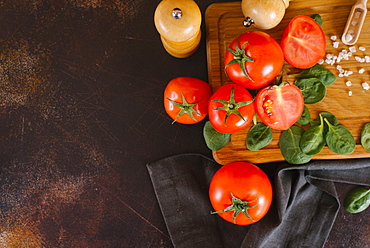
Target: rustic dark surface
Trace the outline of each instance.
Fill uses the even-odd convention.
[[[0,247],[172,247],[145,164],[171,155],[192,152],[212,157],[203,140],[202,133],[204,122],[192,126],[171,123],[162,106],[162,94],[167,83],[174,77],[189,76],[207,80],[205,34],[197,53],[186,59],[176,59],[167,54],[163,48],[153,22],[154,10],[160,1],[127,0],[0,0],[0,214]],[[370,234],[369,211],[356,215],[350,215],[341,209],[326,247],[368,247]],[[197,1],[204,17],[205,10],[214,0]],[[341,198],[353,186],[337,185]],[[263,165],[264,170],[273,171],[273,165]]]

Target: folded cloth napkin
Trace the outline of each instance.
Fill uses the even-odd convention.
[[[199,154],[183,154],[169,157],[147,165],[154,189],[167,227],[173,243],[175,247],[197,248],[218,247],[230,248],[237,247],[264,247],[268,248],[277,247],[291,248],[302,247],[323,247],[334,222],[340,206],[334,182],[347,183],[366,186],[370,186],[370,159],[362,159],[326,161],[315,161],[299,166],[293,166],[286,163],[279,163],[268,165],[277,169],[273,180],[274,190],[274,201],[267,215],[261,221],[249,226],[239,226],[225,221],[216,215],[211,215],[212,208],[208,196],[208,187],[213,175],[221,166],[214,161]]]

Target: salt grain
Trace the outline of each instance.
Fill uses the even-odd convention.
[[[360,51],[365,51],[367,49],[365,47],[361,46],[359,48]]]
[[[355,53],[356,52],[356,48],[357,47],[353,46],[349,48],[350,52]]]
[[[352,26],[356,26],[358,22],[356,21],[352,21],[351,24]]]
[[[353,38],[353,36],[351,34],[347,33],[345,37],[345,40],[348,42],[352,40]]]
[[[362,85],[363,89],[368,90],[370,89],[370,85],[366,82],[363,82]]]
[[[339,46],[339,42],[333,42],[333,46],[334,48],[338,48]]]
[[[347,81],[346,83],[346,87],[347,85],[348,87],[352,85],[352,82],[351,81]]]
[[[348,91],[348,95],[351,96],[352,96],[352,91]]]
[[[362,67],[358,72],[359,74],[363,74],[365,71],[364,67],[363,69]]]
[[[333,41],[336,41],[337,37],[337,36],[334,35],[329,38]]]

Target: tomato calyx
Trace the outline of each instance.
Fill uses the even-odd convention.
[[[199,116],[203,116],[193,108],[195,105],[199,103],[199,102],[188,104],[190,103],[187,103],[186,99],[183,93],[181,93],[182,97],[182,103],[179,103],[167,98],[172,104],[179,108],[180,108],[180,110],[177,115],[175,119],[172,123],[172,124],[176,122],[180,116],[184,115],[182,114],[188,114],[195,122],[196,120],[196,119],[193,115],[193,113],[197,114]]]
[[[224,122],[226,126],[226,121],[228,117],[232,114],[234,114],[238,116],[244,121],[246,121],[244,117],[241,114],[238,109],[241,107],[251,104],[253,101],[253,100],[245,102],[236,102],[235,100],[234,87],[232,87],[229,100],[216,99],[211,101],[213,101],[218,102],[224,105],[213,110],[222,110],[226,111]]]
[[[254,208],[258,205],[258,201],[255,205],[252,206],[248,204],[259,200],[258,199],[257,197],[255,200],[249,201],[244,201],[236,197],[230,192],[232,199],[232,204],[227,207],[223,210],[212,212],[210,213],[213,214],[221,213],[223,212],[234,211],[232,218],[233,221],[235,222],[236,217],[241,213],[242,213],[248,218],[252,221],[255,222],[248,212],[248,209]]]
[[[243,46],[242,50],[238,45],[238,42],[236,42],[235,46],[235,50],[230,49],[232,48],[227,47],[227,49],[234,57],[235,58],[225,65],[225,68],[230,65],[236,63],[238,63],[243,73],[247,78],[253,82],[254,81],[249,75],[246,70],[245,63],[246,62],[254,62],[254,59],[246,55],[245,48],[245,44],[249,42],[247,42],[243,43],[242,48]]]

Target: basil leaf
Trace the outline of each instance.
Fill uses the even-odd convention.
[[[283,132],[280,137],[279,142],[280,149],[286,161],[291,164],[304,164],[310,161],[312,157],[312,156],[303,153],[299,145],[300,140],[303,133],[304,133],[304,129],[298,126],[291,126],[291,127]]]
[[[304,78],[296,81],[295,84],[301,91],[304,98],[304,103],[307,104],[313,104],[319,102],[325,97],[326,93],[326,87],[319,79],[315,78]]]
[[[316,21],[321,27],[322,25],[322,19],[320,15],[318,14],[314,14],[310,16],[310,17]]]
[[[321,120],[320,117],[321,115],[323,119],[327,119],[331,124],[335,126],[340,124],[337,118],[332,114],[328,112],[321,112],[318,118],[310,123],[312,127],[313,126],[316,126],[321,124]],[[324,136],[328,131],[328,126],[326,122],[324,122]]]
[[[300,78],[316,78],[320,80],[325,86],[327,86],[335,82],[336,81],[336,77],[335,76],[332,72],[325,68],[321,65],[320,64],[316,64],[316,65],[310,68],[302,70],[300,73],[294,74],[289,74],[289,76],[294,76]]]
[[[353,136],[347,128],[341,125],[337,125],[335,126],[330,123],[326,118],[325,121],[328,125],[328,131],[325,136],[326,142],[329,148],[334,152],[338,154],[350,154],[355,150],[356,144],[355,140]]]
[[[304,106],[304,109],[302,114],[300,118],[296,123],[300,125],[308,125],[310,122],[310,112],[307,106]]]
[[[300,140],[300,147],[303,153],[307,154],[308,155],[314,155],[320,153],[323,148],[326,144],[326,142],[324,136],[324,123],[321,116],[320,115],[321,120],[321,124],[317,126],[312,126],[307,129],[303,134]]]
[[[207,146],[210,150],[215,151],[216,151],[222,148],[227,145],[227,144],[230,140],[231,136],[231,134],[225,134],[221,133],[214,129],[210,122],[208,121],[207,120],[203,129],[203,135]]]
[[[271,128],[263,123],[258,123],[251,128],[248,133],[247,136],[246,140],[247,148],[252,151],[257,151],[266,146],[272,141],[273,137],[272,131]]]
[[[366,123],[362,129],[361,134],[361,144],[366,151],[370,152],[370,123]]]
[[[363,211],[370,206],[370,188],[369,190],[364,188],[356,188],[350,191],[349,191],[344,200],[344,209],[350,213],[358,213]]]

